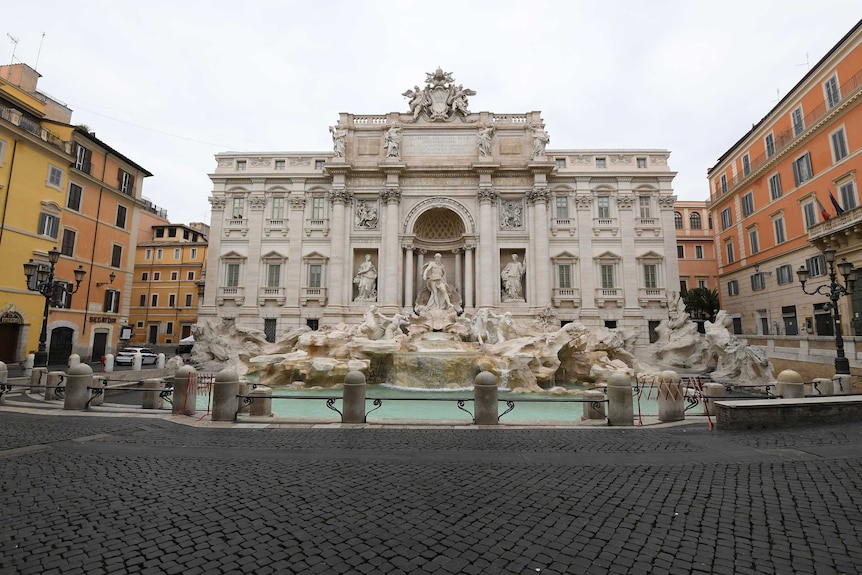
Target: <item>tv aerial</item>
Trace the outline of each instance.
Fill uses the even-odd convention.
[[[16,51],[19,40],[18,38],[14,37],[9,33],[7,31],[7,36],[13,44],[12,56],[11,59],[10,64],[14,64],[15,56],[15,51]]]

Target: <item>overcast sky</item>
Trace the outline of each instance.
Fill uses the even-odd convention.
[[[402,94],[439,66],[478,94],[470,98],[470,110],[512,114],[541,110],[553,149],[602,148],[654,148],[671,150],[670,168],[678,173],[673,187],[679,199],[707,200],[706,170],[786,93],[862,16],[860,0],[588,1],[323,1],[201,1],[29,0],[24,8],[3,10],[1,63],[22,62],[41,72],[39,89],[73,108],[73,124],[87,124],[98,137],[154,174],[144,182],[144,195],[168,211],[171,222],[209,221],[210,174],[215,168],[214,154],[224,151],[332,151],[328,126],[337,122],[339,112],[373,114],[409,110]]]

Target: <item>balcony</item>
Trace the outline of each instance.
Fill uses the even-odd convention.
[[[317,231],[322,232],[324,237],[328,237],[329,233],[329,226],[328,219],[319,219],[313,218],[311,219],[307,219],[305,225],[305,234],[307,237],[312,235],[313,232]]]
[[[240,306],[244,304],[245,297],[244,296],[244,288],[236,286],[224,286],[218,288],[218,294],[216,300],[217,305],[223,305],[227,301],[233,301],[236,305]]]
[[[641,307],[646,307],[653,303],[658,303],[661,307],[666,307],[667,297],[666,290],[663,288],[639,288],[638,293],[638,302]]]
[[[309,302],[316,302],[322,306],[326,306],[327,296],[327,288],[317,287],[301,287],[300,304],[305,306]]]
[[[652,232],[655,237],[661,236],[661,229],[660,220],[657,218],[645,218],[637,218],[635,224],[635,234],[640,237],[645,232]]]
[[[286,302],[285,293],[285,287],[262,287],[259,289],[258,302],[260,306],[264,306],[267,301],[274,301],[277,305],[282,306]]]
[[[559,231],[567,231],[570,236],[574,236],[576,232],[575,220],[568,218],[557,218],[551,220],[551,227],[550,229],[552,236],[556,236]]]
[[[236,235],[247,236],[249,229],[248,224],[248,220],[241,217],[229,218],[226,222],[224,230],[225,237],[229,237],[232,235]]]
[[[581,304],[580,292],[578,288],[554,288],[552,297],[554,306],[557,307],[562,303],[570,303],[574,307],[579,307]]]
[[[71,142],[65,141],[58,136],[42,126],[37,122],[30,120],[24,116],[22,112],[13,108],[8,108],[0,106],[0,118],[32,134],[51,145],[58,148],[68,154],[71,153],[72,146]]]
[[[599,236],[604,232],[609,232],[613,236],[617,236],[619,232],[619,226],[616,218],[593,218],[593,232],[595,236]]]
[[[808,234],[809,242],[822,248],[831,245],[836,248],[852,245],[858,245],[862,238],[862,205],[808,228]]]
[[[285,238],[288,234],[288,229],[287,220],[283,219],[265,219],[264,233],[267,238],[274,232],[279,233]]]
[[[623,307],[624,300],[621,288],[599,288],[595,290],[595,299],[597,307],[604,308],[606,303],[610,302],[614,303],[619,307]]]

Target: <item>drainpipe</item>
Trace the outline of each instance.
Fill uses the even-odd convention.
[[[6,186],[6,194],[4,199],[2,220],[0,220],[0,245],[2,245],[2,239],[5,226],[9,196],[11,192],[11,181],[15,163],[17,144],[18,142],[16,138],[13,142],[12,156],[10,162],[10,170]]]

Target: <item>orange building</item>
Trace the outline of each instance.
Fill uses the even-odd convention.
[[[130,343],[153,346],[174,346],[182,339],[191,335],[192,326],[197,322],[199,290],[202,286],[204,265],[206,261],[209,226],[201,223],[186,225],[169,223],[163,210],[142,211],[136,255],[130,319],[133,331]]]
[[[679,262],[679,270],[680,292],[700,287],[711,290],[718,287],[718,267],[715,253],[714,234],[711,216],[708,209],[708,201],[677,201],[674,205],[674,220],[677,244],[677,255]]]
[[[804,295],[795,272],[804,265],[810,273],[807,289],[830,283],[823,250],[829,246],[837,250],[837,257],[862,267],[862,218],[858,178],[862,170],[862,48],[862,22],[858,23],[754,127],[720,157],[708,174],[711,201],[709,206],[717,232],[716,244],[723,306],[732,315],[736,333],[774,336],[833,335],[834,324],[825,297]],[[862,291],[857,284],[854,295],[839,299],[843,335],[862,335]],[[850,362],[857,367],[860,360],[854,356]]]

